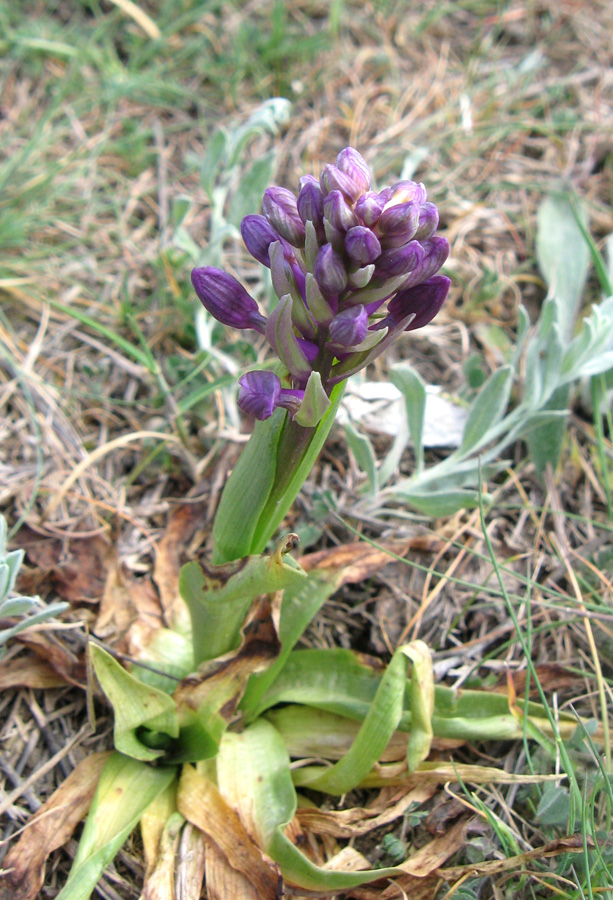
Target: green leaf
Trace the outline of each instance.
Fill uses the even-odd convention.
[[[285,539],[271,556],[252,556],[219,566],[202,566],[195,561],[182,566],[179,577],[179,591],[190,612],[195,662],[198,666],[202,661],[216,658],[237,647],[245,616],[255,598],[260,595],[272,593],[303,582],[308,576],[287,553],[290,544]]]
[[[169,786],[176,776],[176,769],[155,768],[115,752],[105,765],[96,791],[67,882],[55,900],[88,900],[104,870],[112,860],[138,823],[148,806]]]
[[[450,516],[463,509],[472,509],[479,506],[479,492],[474,490],[456,490],[430,491],[426,489],[420,490],[416,489],[396,490],[395,495],[402,499],[420,513],[435,518]],[[490,494],[482,494],[482,502],[488,506],[493,500]]]
[[[423,431],[427,397],[425,384],[417,372],[411,367],[407,365],[397,365],[392,367],[389,374],[390,380],[400,391],[403,396],[409,430],[416,459],[416,470],[418,474],[423,469]]]
[[[261,704],[262,699],[285,665],[290,653],[308,625],[327,599],[334,593],[342,576],[341,571],[313,570],[303,582],[288,586],[284,591],[280,613],[279,636],[282,647],[279,657],[267,670],[251,677],[240,705],[248,723],[260,715],[264,708]]]
[[[584,239],[583,230],[587,231],[587,219],[583,205],[571,199],[570,194],[558,193],[549,196],[544,200],[538,212],[536,249],[539,266],[552,294],[560,300],[560,329],[563,336],[568,337],[571,333],[581,301],[587,277],[590,259],[589,249]],[[583,223],[581,228],[577,222]]]
[[[563,413],[561,417],[550,418],[541,424],[531,428],[525,437],[532,460],[538,473],[542,477],[548,464],[555,470],[559,461],[565,435],[569,393],[569,384],[560,387],[555,391],[544,408],[543,412]]]
[[[229,732],[223,737],[217,762],[217,778],[220,791],[226,802],[248,817],[261,846],[280,866],[285,881],[309,890],[322,891],[338,891],[400,873],[399,869],[389,868],[357,872],[336,871],[314,866],[285,835],[283,830],[293,818],[296,808],[296,796],[287,752],[280,736],[271,724],[263,720],[259,720],[240,733]]]
[[[310,375],[306,385],[303,399],[298,412],[294,417],[294,421],[298,424],[304,427],[316,427],[321,420],[330,406],[330,400],[322,386],[321,377],[320,373],[314,371]]]
[[[225,129],[220,127],[213,135],[209,143],[206,154],[202,164],[201,173],[201,183],[210,201],[213,201],[213,193],[216,180],[220,171],[223,157],[225,153],[228,140],[228,135]]]
[[[307,766],[296,770],[293,777],[295,784],[340,796],[358,786],[366,777],[380,758],[401,721],[407,676],[408,658],[414,662],[411,689],[412,726],[407,755],[410,772],[428,755],[432,739],[432,714],[434,703],[434,689],[431,658],[426,646],[421,640],[397,649],[380,681],[367,714],[355,739],[345,756],[331,767]]]
[[[114,744],[118,751],[137,760],[150,761],[158,758],[164,754],[164,749],[154,749],[142,742],[137,734],[142,727],[153,734],[166,736],[171,739],[177,738],[179,734],[179,725],[175,702],[167,693],[142,683],[129,673],[106,651],[91,641],[89,647],[94,669],[103,691],[114,708]]]
[[[465,455],[470,451],[474,451],[478,446],[488,442],[488,431],[502,419],[508,405],[514,372],[514,368],[509,365],[500,368],[492,374],[476,396],[470,408],[464,429],[462,441],[459,451],[459,455]]]
[[[569,790],[565,786],[553,784],[547,784],[544,789],[536,811],[536,819],[542,825],[549,825],[559,827],[566,830],[568,826],[570,807],[570,797]]]
[[[277,464],[277,448],[287,415],[284,410],[278,409],[268,420],[256,422],[254,430],[235,467],[224,489],[214,522],[212,562],[218,564],[250,555],[259,521],[273,486]]]
[[[378,486],[377,461],[372,444],[368,437],[359,433],[350,422],[345,422],[344,429],[348,445],[360,469],[367,475],[369,492],[373,495],[377,495]]]
[[[275,162],[275,153],[271,152],[256,159],[250,163],[237,188],[234,192],[227,217],[229,222],[239,228],[243,218],[260,207],[263,194],[271,180]]]

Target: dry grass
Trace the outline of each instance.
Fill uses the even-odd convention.
[[[194,200],[184,224],[197,244],[206,244],[211,211],[199,177],[199,164],[215,126],[245,118],[261,100],[280,93],[293,99],[292,121],[278,138],[260,137],[249,150],[253,156],[275,144],[279,161],[277,182],[293,187],[303,170],[316,170],[348,143],[361,149],[381,184],[396,177],[409,157],[437,203],[452,250],[447,269],[453,280],[451,299],[437,326],[400,347],[427,379],[455,392],[463,383],[463,363],[477,350],[491,369],[500,363],[491,327],[512,328],[520,299],[534,314],[546,292],[535,263],[535,212],[544,193],[561,182],[572,186],[587,202],[596,241],[612,231],[613,7],[605,0],[550,0],[522,3],[309,2],[181,3],[161,0],[139,6],[162,31],[155,46],[140,24],[109,3],[96,10],[58,1],[0,5],[0,211],[0,501],[17,531],[14,541],[39,547],[29,559],[29,581],[47,598],[59,592],[57,574],[77,543],[102,538],[128,579],[148,575],[170,511],[189,494],[210,497],[210,513],[239,445],[219,439],[237,430],[226,418],[219,391],[193,407],[180,407],[190,390],[213,380],[206,365],[186,383],[204,357],[195,340],[188,260],[173,244],[173,203],[182,194]],[[610,698],[612,621],[611,540],[592,426],[577,407],[570,429],[564,467],[544,488],[520,455],[499,486],[488,528],[510,593],[530,634],[533,660],[561,668],[542,671],[547,688],[599,720],[588,620],[601,653]],[[415,549],[412,568],[399,566],[368,596],[347,591],[314,625],[309,640],[383,652],[403,635],[421,635],[436,650],[437,673],[452,683],[487,682],[524,669],[524,657],[492,570],[477,513],[408,529],[425,541]],[[2,695],[2,767],[9,796],[3,837],[13,835],[81,756],[109,741],[108,723],[94,738],[81,728],[87,717],[83,691],[63,688],[39,692],[15,688]],[[337,493],[339,513],[350,520],[358,479],[339,436],[317,471],[319,489]],[[104,897],[137,897],[141,867],[137,846],[130,844],[98,893]],[[534,846],[544,829],[513,811],[511,798],[483,789],[481,799],[502,815],[521,847]],[[104,583],[88,571],[72,617],[93,626]],[[42,896],[54,897],[64,877],[66,856],[58,854]],[[227,244],[228,259],[238,273],[250,278],[254,272],[236,244]],[[72,630],[51,636],[78,659],[83,644]],[[346,525],[328,518],[323,543],[348,539]],[[522,748],[515,748],[505,763],[522,770]],[[483,751],[502,761],[509,747],[490,747]],[[356,522],[359,530],[378,536],[377,523]],[[587,301],[597,299],[596,282],[588,286]],[[578,596],[568,567],[578,572]]]

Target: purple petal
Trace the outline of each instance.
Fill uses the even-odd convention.
[[[378,324],[378,328],[386,325],[392,327],[412,313],[415,317],[404,330],[411,331],[425,326],[436,316],[442,307],[447,296],[451,282],[449,277],[438,275],[414,287],[399,291],[388,305],[388,316]]]
[[[200,300],[209,313],[222,324],[241,329],[253,329],[264,334],[266,320],[260,313],[256,302],[236,279],[222,270],[212,267],[200,267],[192,270],[191,279],[194,288]]]
[[[370,190],[371,182],[371,172],[366,162],[359,152],[351,147],[347,147],[338,154],[335,162],[338,169],[348,175],[352,180],[360,189],[360,194]]]
[[[298,212],[296,196],[290,190],[277,186],[272,186],[266,190],[263,197],[262,206],[265,217],[277,232],[294,246],[299,247],[304,246],[305,234],[304,224]]]
[[[354,208],[356,213],[367,227],[375,225],[385,206],[390,196],[390,189],[385,189],[381,192],[368,192],[362,195],[357,201]]]
[[[359,223],[357,217],[349,205],[347,204],[341,191],[333,190],[325,197],[323,204],[324,208],[324,216],[335,229],[340,232],[345,232]]]
[[[417,241],[413,240],[399,247],[390,249],[383,252],[377,260],[376,267],[376,273],[378,277],[383,277],[388,278],[410,273],[416,268],[425,256],[425,252],[421,244]]]
[[[368,332],[368,315],[363,305],[357,305],[344,310],[337,315],[330,324],[329,329],[329,333],[333,342],[347,348],[352,347],[362,342],[365,338]]]
[[[436,205],[430,202],[426,202],[421,206],[419,214],[419,220],[417,230],[414,236],[416,240],[422,241],[433,235],[437,228],[439,223],[439,214]]]
[[[246,247],[250,254],[257,260],[265,266],[270,267],[269,250],[271,244],[282,239],[272,227],[264,216],[260,215],[249,215],[244,217],[241,223],[241,234]]]
[[[281,381],[273,371],[258,370],[247,373],[239,378],[238,406],[246,413],[253,416],[257,419],[262,420],[269,418],[279,404],[279,400],[281,392]]]
[[[314,266],[314,274],[320,289],[324,297],[333,297],[343,291],[347,284],[347,272],[342,259],[334,250],[332,245],[328,243],[321,247],[315,259]]]
[[[381,255],[381,246],[377,237],[371,229],[364,226],[357,226],[352,228],[347,232],[344,243],[346,252],[350,258],[361,266],[367,265],[375,261]]]
[[[362,192],[361,188],[351,177],[334,165],[328,164],[323,169],[320,179],[321,190],[325,197],[330,191],[337,190],[341,191],[347,201],[352,204],[358,199]]]

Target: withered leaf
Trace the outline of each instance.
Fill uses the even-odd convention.
[[[280,895],[282,881],[278,866],[266,858],[246,830],[235,810],[224,801],[216,785],[198,773],[192,766],[185,765],[179,783],[177,802],[178,809],[186,819],[203,832],[208,843],[213,843],[231,867],[243,875],[254,886],[258,900],[276,900]]]
[[[411,544],[408,540],[386,542],[383,546],[384,549],[379,549],[364,541],[360,541],[305,555],[298,560],[303,569],[308,572],[313,569],[335,571],[339,573],[338,587],[350,583],[358,583],[374,575],[383,567],[394,560],[393,555],[403,557]]]
[[[97,604],[102,596],[106,579],[107,563],[110,547],[108,541],[100,535],[81,538],[76,537],[63,539],[38,533],[23,525],[15,539],[17,545],[25,550],[28,564],[37,567],[32,571],[24,571],[18,580],[17,587],[22,593],[31,594],[52,592],[60,598],[75,605],[86,604]]]
[[[51,852],[66,843],[77,825],[86,814],[94,795],[102,768],[111,754],[107,752],[93,754],[82,760],[64,782],[50,797],[30,821],[17,843],[6,856],[0,876],[0,900],[34,900],[43,884],[45,861]]]

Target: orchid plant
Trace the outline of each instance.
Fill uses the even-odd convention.
[[[297,642],[326,599],[344,582],[361,580],[385,562],[364,557],[366,544],[342,548],[322,565],[306,556],[299,565],[291,556],[295,536],[283,537],[267,555],[263,553],[309,473],[330,430],[346,379],[378,357],[399,335],[428,324],[442,307],[451,282],[439,272],[450,250],[446,238],[436,235],[439,216],[423,185],[407,180],[373,191],[369,166],[355,149],[347,147],[317,177],[302,177],[297,195],[280,186],[265,190],[261,215],[246,215],[241,232],[250,254],[270,269],[278,303],[266,317],[239,281],[217,267],[198,267],[191,273],[195,291],[208,312],[228,327],[252,330],[265,337],[277,358],[271,367],[248,372],[239,379],[239,407],[258,421],[227,483],[214,521],[212,564],[187,563],[181,571],[174,615],[143,649],[129,672],[97,642],[91,644],[92,662],[101,687],[115,710],[114,753],[94,770],[99,781],[72,870],[58,900],[87,898],[108,863],[140,820],[147,864],[145,897],[174,898],[174,856],[180,830],[187,821],[207,848],[206,867],[211,896],[277,898],[285,882],[293,892],[333,893],[385,877],[403,877],[402,868],[364,869],[364,861],[318,863],[290,839],[297,806],[313,803],[299,798],[297,788],[338,796],[358,787],[404,786],[449,781],[515,780],[509,773],[427,759],[435,739],[532,738],[547,746],[574,731],[576,720],[561,715],[556,730],[543,707],[508,696],[435,687],[429,649],[418,639],[396,649],[386,669],[347,650],[295,650]],[[8,861],[19,871],[19,843]],[[50,816],[63,795],[41,811]],[[201,859],[190,844],[189,860]],[[221,863],[225,889],[219,892]]]

